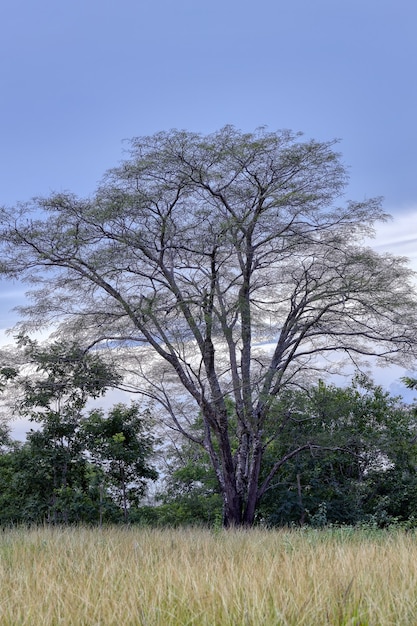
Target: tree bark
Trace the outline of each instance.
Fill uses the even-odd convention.
[[[245,525],[250,526],[254,523],[256,509],[258,502],[258,488],[263,452],[261,443],[259,440],[255,443],[253,457],[250,470],[249,480],[247,494],[247,500],[245,509],[243,522]]]

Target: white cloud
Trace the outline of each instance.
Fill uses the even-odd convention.
[[[410,264],[417,272],[417,208],[394,215],[393,219],[387,222],[379,224],[376,229],[376,237],[369,242],[372,247],[379,252],[389,252],[398,256],[405,256],[410,260]]]

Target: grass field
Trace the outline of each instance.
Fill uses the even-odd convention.
[[[111,625],[175,626],[260,625],[322,626],[326,625],[379,626],[417,626],[417,535],[405,532],[355,531],[348,529],[293,531],[266,531],[153,530],[119,527],[98,529],[76,528],[53,529],[43,528],[0,531],[0,625],[33,626],[67,624],[78,626]]]

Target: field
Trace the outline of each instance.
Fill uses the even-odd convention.
[[[0,624],[17,626],[66,625],[162,626],[271,625],[311,626],[338,625],[367,626],[415,626],[417,622],[417,536],[412,533],[346,529],[295,531],[270,531],[151,530],[138,528],[64,529],[37,528],[0,531]]]

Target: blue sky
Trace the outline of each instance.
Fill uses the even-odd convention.
[[[417,47],[417,3],[413,0],[217,0],[206,2],[195,0],[37,0],[3,0],[0,9],[0,204],[13,205],[16,201],[67,189],[83,196],[93,192],[104,171],[123,158],[123,139],[173,128],[210,132],[230,123],[247,132],[263,124],[271,130],[290,128],[322,141],[340,137],[340,150],[352,176],[347,195],[355,200],[378,195],[385,196],[385,208],[395,216],[394,222],[381,230],[377,244],[383,249],[411,256],[417,267]],[[21,286],[2,283],[0,329],[14,321],[9,311],[21,298]]]
[[[272,130],[280,128],[299,130],[319,140],[341,138],[340,148],[351,171],[350,195],[357,197],[383,195],[390,212],[409,210],[416,205],[417,125],[417,3],[413,0],[244,0],[213,0],[204,3],[197,0],[70,0],[2,0],[0,11],[1,88],[0,97],[1,176],[0,203],[7,204],[58,189],[70,189],[81,194],[91,193],[104,171],[122,159],[123,139],[175,127],[204,132],[214,131],[228,122],[246,131],[265,124]]]

